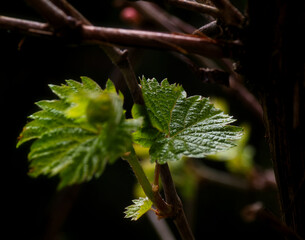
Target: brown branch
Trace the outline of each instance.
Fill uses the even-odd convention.
[[[238,27],[242,27],[244,23],[245,19],[245,17],[241,14],[239,10],[231,4],[229,0],[211,0],[216,7],[196,2],[184,0],[168,0],[165,2],[167,2],[172,5],[177,7],[182,8],[189,10],[206,14],[222,20],[228,25],[230,25]]]
[[[216,18],[221,17],[219,10],[213,6],[208,5],[196,2],[185,0],[164,0],[164,2],[168,3],[176,7],[182,8],[193,11],[211,15],[211,16],[216,17]],[[158,2],[160,1],[152,0],[145,0],[143,1],[154,2]]]
[[[222,20],[228,25],[230,25],[238,27],[242,27],[244,23],[245,19],[245,18],[236,7],[231,4],[229,0],[211,0],[215,6],[219,9],[221,17]]]
[[[51,0],[56,6],[64,11],[67,15],[72,17],[80,21],[81,21],[82,24],[88,25],[92,25],[81,13],[65,0]]]
[[[170,4],[180,8],[182,8],[193,11],[201,13],[208,14],[216,18],[221,18],[221,12],[216,8],[212,6],[195,2],[182,0],[168,0],[168,1]]]
[[[210,37],[214,37],[222,34],[223,32],[222,28],[218,25],[216,20],[211,22],[207,24],[206,24],[193,32],[193,34],[199,35],[204,34]]]
[[[231,54],[229,50],[215,41],[209,38],[191,35],[162,33],[147,31],[132,30],[113,28],[108,28],[83,25],[81,28],[79,38],[84,42],[95,44],[102,45],[116,44],[125,46],[140,47],[176,51],[185,54],[194,53],[212,58],[217,58],[230,57]],[[44,33],[47,25],[37,22],[0,16],[0,28],[11,29],[10,26],[14,26],[14,30],[19,30],[27,33],[31,32],[39,36],[41,31]],[[46,33],[50,36],[50,30]]]
[[[242,190],[247,191],[251,190],[260,191],[267,189],[277,189],[277,186],[275,180],[273,171],[271,169],[263,170],[259,170],[255,168],[249,173],[247,177],[240,177],[227,172],[222,171],[214,169],[205,165],[205,164],[200,163],[193,158],[192,161],[188,161],[188,166],[193,173],[195,174],[199,181],[205,182],[209,182],[228,187]]]
[[[168,163],[160,165],[161,180],[162,180],[165,197],[167,203],[173,206],[173,210],[175,214],[173,218],[175,224],[183,240],[190,240],[194,239],[194,237],[187,220],[184,212],[183,207],[181,200],[178,195],[172,178],[168,164],[166,164]]]
[[[63,11],[51,2],[48,0],[26,0],[29,4],[30,5],[50,23],[52,27],[56,29],[67,28],[75,28],[79,25],[75,18],[73,18],[65,14],[65,12]]]
[[[3,16],[0,15],[0,28],[9,30],[13,31],[17,31],[31,35],[47,36],[51,36],[53,35],[53,31],[51,30],[49,25],[45,23],[41,23],[39,22],[21,19],[14,18]]]
[[[192,35],[180,34],[174,34],[154,32],[148,31],[132,30],[109,28],[86,26],[82,26],[82,36],[84,40],[87,40],[107,42],[115,44],[121,44],[126,46],[141,47],[148,47],[157,49],[161,49],[177,51],[185,54],[190,53],[195,53],[203,55],[207,57],[216,58],[228,57],[228,53],[224,51],[221,46],[217,44],[217,42],[209,38],[205,37],[200,37]]]

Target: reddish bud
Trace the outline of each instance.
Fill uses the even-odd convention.
[[[126,7],[121,11],[120,16],[123,21],[133,25],[139,25],[141,22],[141,17],[139,13],[135,8],[131,7]]]

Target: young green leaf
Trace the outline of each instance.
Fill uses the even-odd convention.
[[[184,156],[201,158],[207,155],[226,150],[234,146],[234,140],[239,139],[243,129],[228,124],[236,121],[209,103],[209,99],[198,96],[187,97],[185,92],[182,87],[174,84],[170,85],[166,79],[159,84],[156,79],[147,79],[143,78],[141,81],[143,96],[146,106],[146,110],[136,105],[133,110],[134,117],[143,116],[144,122],[141,129],[134,134],[134,140],[138,143],[150,148],[151,161],[162,164],[170,160],[175,161],[180,159]]]
[[[107,82],[106,89],[102,90],[94,81],[86,77],[81,77],[82,83],[71,80],[67,80],[65,85],[58,86],[54,85],[50,85],[51,90],[60,98],[56,100],[41,101],[36,104],[42,109],[28,117],[32,120],[27,124],[20,135],[17,147],[27,141],[34,140],[28,157],[30,161],[30,175],[35,177],[42,174],[51,176],[58,175],[61,177],[60,188],[65,186],[90,180],[91,178],[100,176],[108,162],[112,163],[118,158],[126,152],[130,150],[132,139],[131,133],[136,130],[141,123],[141,120],[126,120],[124,116],[122,96],[117,94],[111,81]]]
[[[137,220],[148,211],[151,209],[152,205],[152,203],[147,197],[145,198],[140,197],[139,199],[132,200],[134,204],[129,206],[125,208],[127,210],[123,213],[125,213],[125,218],[131,218],[131,220],[135,221]]]

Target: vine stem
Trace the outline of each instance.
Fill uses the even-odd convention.
[[[158,215],[161,217],[171,217],[173,214],[173,210],[172,206],[166,203],[162,198],[159,193],[158,189],[155,189],[151,184],[147,178],[147,177],[138,159],[133,148],[132,148],[130,152],[126,153],[123,157],[123,159],[127,160],[133,171],[146,196],[150,199],[158,210]]]
[[[183,209],[183,205],[180,198],[177,193],[176,190],[170,171],[168,164],[164,164],[160,165],[160,172],[164,190],[166,202],[174,207],[173,212],[174,210],[175,214],[173,218],[173,220],[183,240],[192,240],[196,239],[194,237]]]

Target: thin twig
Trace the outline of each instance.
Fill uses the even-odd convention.
[[[176,212],[176,213],[173,218],[175,224],[183,240],[190,240],[194,239],[194,237],[187,220],[184,212],[183,207],[181,200],[176,191],[176,190],[170,171],[168,164],[166,164],[168,163],[160,165],[161,180],[162,180],[165,197],[167,203],[173,206],[173,211]]]
[[[223,31],[221,27],[218,25],[216,20],[211,22],[207,24],[206,24],[193,32],[193,34],[198,34],[196,35],[204,34],[210,37],[214,37],[222,34]]]
[[[75,18],[73,18],[65,14],[65,12],[63,11],[51,2],[48,0],[26,0],[29,4],[45,18],[55,29],[66,28],[75,28],[79,25]]]
[[[48,36],[52,36],[53,32],[48,23],[41,23],[39,22],[15,18],[3,16],[0,15],[0,28],[5,29],[7,29],[13,31],[17,31],[25,33],[31,35]]]
[[[220,13],[216,7],[208,5],[191,1],[185,0],[165,0],[163,1],[170,4],[173,6],[186,9],[189,10],[206,14],[208,14],[214,17],[221,17]],[[159,1],[153,0],[146,0],[144,1],[153,2],[157,2]]]
[[[66,13],[67,15],[72,17],[80,21],[81,21],[82,24],[88,25],[92,25],[81,13],[65,0],[51,0],[54,4]]]
[[[222,21],[223,20],[228,25],[232,25],[238,27],[242,27],[244,23],[245,19],[245,18],[241,12],[234,6],[231,4],[229,0],[211,0],[215,6],[219,9]]]
[[[207,14],[214,17],[222,20],[228,25],[230,25],[238,27],[242,27],[244,23],[245,19],[245,18],[236,7],[235,7],[227,0],[211,0],[216,7],[196,2],[184,0],[167,0],[168,3],[174,6],[186,9],[193,11]]]
[[[193,11],[211,15],[212,16],[216,18],[220,18],[221,16],[221,15],[220,11],[216,8],[212,6],[195,2],[182,0],[168,0],[168,1],[171,5]]]

